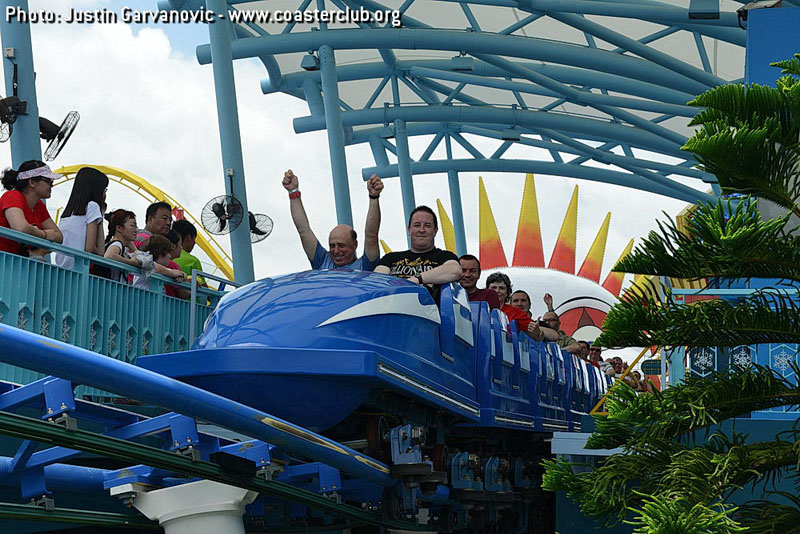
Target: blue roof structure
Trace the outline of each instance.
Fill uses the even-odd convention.
[[[711,1],[501,0],[302,0],[240,1],[216,2],[227,20],[235,19],[229,49],[231,59],[259,58],[267,73],[260,86],[265,94],[281,92],[306,100],[310,113],[293,121],[296,134],[327,129],[338,221],[351,224],[345,146],[370,144],[375,165],[360,170],[364,179],[375,172],[383,178],[400,177],[405,214],[415,207],[413,175],[448,173],[458,249],[465,249],[458,172],[528,172],[585,179],[621,185],[692,202],[710,198],[704,191],[715,178],[695,168],[692,156],[680,150],[691,131],[687,124],[697,110],[686,105],[693,97],[714,86],[743,79],[746,30],[736,11],[744,3]],[[161,8],[190,9],[205,7],[199,0],[165,0]],[[408,139],[424,135],[431,140],[421,153],[411,153]],[[212,63],[214,42],[197,49],[199,63]],[[488,139],[495,148],[490,153],[476,138]],[[789,0],[783,6],[797,6],[797,0]]]

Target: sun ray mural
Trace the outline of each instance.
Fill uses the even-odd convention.
[[[512,265],[520,267],[544,267],[544,253],[537,201],[534,179],[532,174],[526,174],[516,240]]]
[[[533,316],[543,313],[541,298],[545,292],[553,294],[555,308],[561,319],[563,330],[577,338],[592,341],[600,332],[600,326],[610,308],[620,295],[624,279],[624,273],[609,272],[602,284],[600,283],[611,222],[611,212],[606,214],[580,267],[576,271],[579,187],[575,186],[569,201],[556,242],[549,259],[545,258],[539,208],[533,174],[527,174],[525,179],[512,262],[509,266],[482,176],[478,180],[479,192],[479,256],[483,270],[483,279],[492,272],[500,270],[509,275],[515,289],[524,289],[531,295]],[[436,199],[446,248],[455,251],[452,235],[448,240],[448,228],[452,228],[452,223],[441,201]],[[632,238],[618,258],[622,259],[633,249]]]
[[[437,207],[440,223],[440,227],[444,241],[446,250],[457,254],[454,226],[441,201],[442,200],[437,199]]]
[[[485,188],[483,178],[479,176],[479,253],[481,264],[483,269],[491,269],[508,265],[506,257]]]
[[[578,186],[575,186],[552,254],[548,266],[550,270],[557,270],[571,274],[575,273],[575,262],[577,235],[578,195]]]

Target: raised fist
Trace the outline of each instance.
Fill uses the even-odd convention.
[[[381,193],[384,187],[382,180],[374,173],[367,182],[367,187],[369,195],[374,196],[379,196]]]
[[[283,187],[288,191],[291,191],[299,187],[299,182],[297,176],[296,177],[290,168],[284,173],[284,177],[282,183]]]
[[[546,305],[548,308],[548,310],[552,310],[553,301],[553,297],[548,293],[545,293],[543,300]]]

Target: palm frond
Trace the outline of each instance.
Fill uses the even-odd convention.
[[[587,440],[586,447],[592,449],[634,448],[641,442],[648,443],[658,440],[672,440],[715,424],[726,419],[753,411],[774,407],[800,404],[800,386],[793,384],[769,368],[754,366],[752,370],[744,370],[715,373],[707,377],[690,376],[682,383],[652,395],[630,395],[628,389],[622,384],[612,390],[607,402],[608,416],[595,416],[595,430]],[[791,435],[790,440],[797,443],[796,435]],[[800,458],[800,450],[794,455]]]
[[[714,204],[702,204],[688,221],[685,231],[679,230],[673,221],[658,222],[658,231],[653,231],[629,254],[614,266],[615,271],[690,279],[714,277],[760,277],[800,281],[800,236],[793,230],[786,230],[789,215],[779,218],[764,220],[754,201],[746,198],[736,202],[719,200]]]
[[[601,334],[594,343],[606,347],[684,346],[718,346],[725,347],[763,343],[800,343],[800,307],[797,302],[797,296],[784,290],[759,290],[734,302],[721,299],[703,301],[687,306],[674,301],[669,290],[665,288],[666,300],[661,302],[649,292],[637,287],[631,287],[608,313],[603,323]]]
[[[670,492],[657,495],[642,495],[642,506],[631,510],[637,514],[634,520],[625,522],[637,527],[633,534],[733,534],[747,530],[731,517],[737,509],[723,503],[717,503],[710,505],[703,503],[695,503],[677,493]]]
[[[738,512],[737,517],[741,524],[747,526],[749,534],[800,534],[800,500],[796,495],[785,492],[770,492],[770,495],[781,497],[784,502],[779,502],[775,499],[750,501],[741,506]]]
[[[800,184],[798,178],[800,167],[800,150],[797,145],[800,131],[800,81],[788,75],[779,79],[776,87],[735,84],[716,87],[700,95],[688,104],[706,108],[695,116],[689,125],[701,127],[683,148],[695,154],[703,169],[715,175],[723,191],[750,194],[770,200],[784,207],[800,212]],[[795,59],[778,64],[789,73],[796,69]]]
[[[796,53],[793,58],[787,60],[776,62],[769,64],[772,66],[782,68],[782,74],[793,74],[800,77],[800,53]]]
[[[724,120],[730,128],[763,128],[767,122],[778,118],[779,124],[778,129],[773,132],[774,138],[781,138],[789,133],[795,124],[795,118],[786,113],[787,100],[791,95],[787,96],[786,91],[768,86],[756,84],[729,84],[715,87],[699,95],[687,104],[705,108],[690,121],[689,126],[705,125],[714,121]]]

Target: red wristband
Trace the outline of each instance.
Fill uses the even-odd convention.
[[[301,197],[301,192],[299,191],[294,191],[296,192],[289,193],[289,198],[292,199],[296,199]]]

